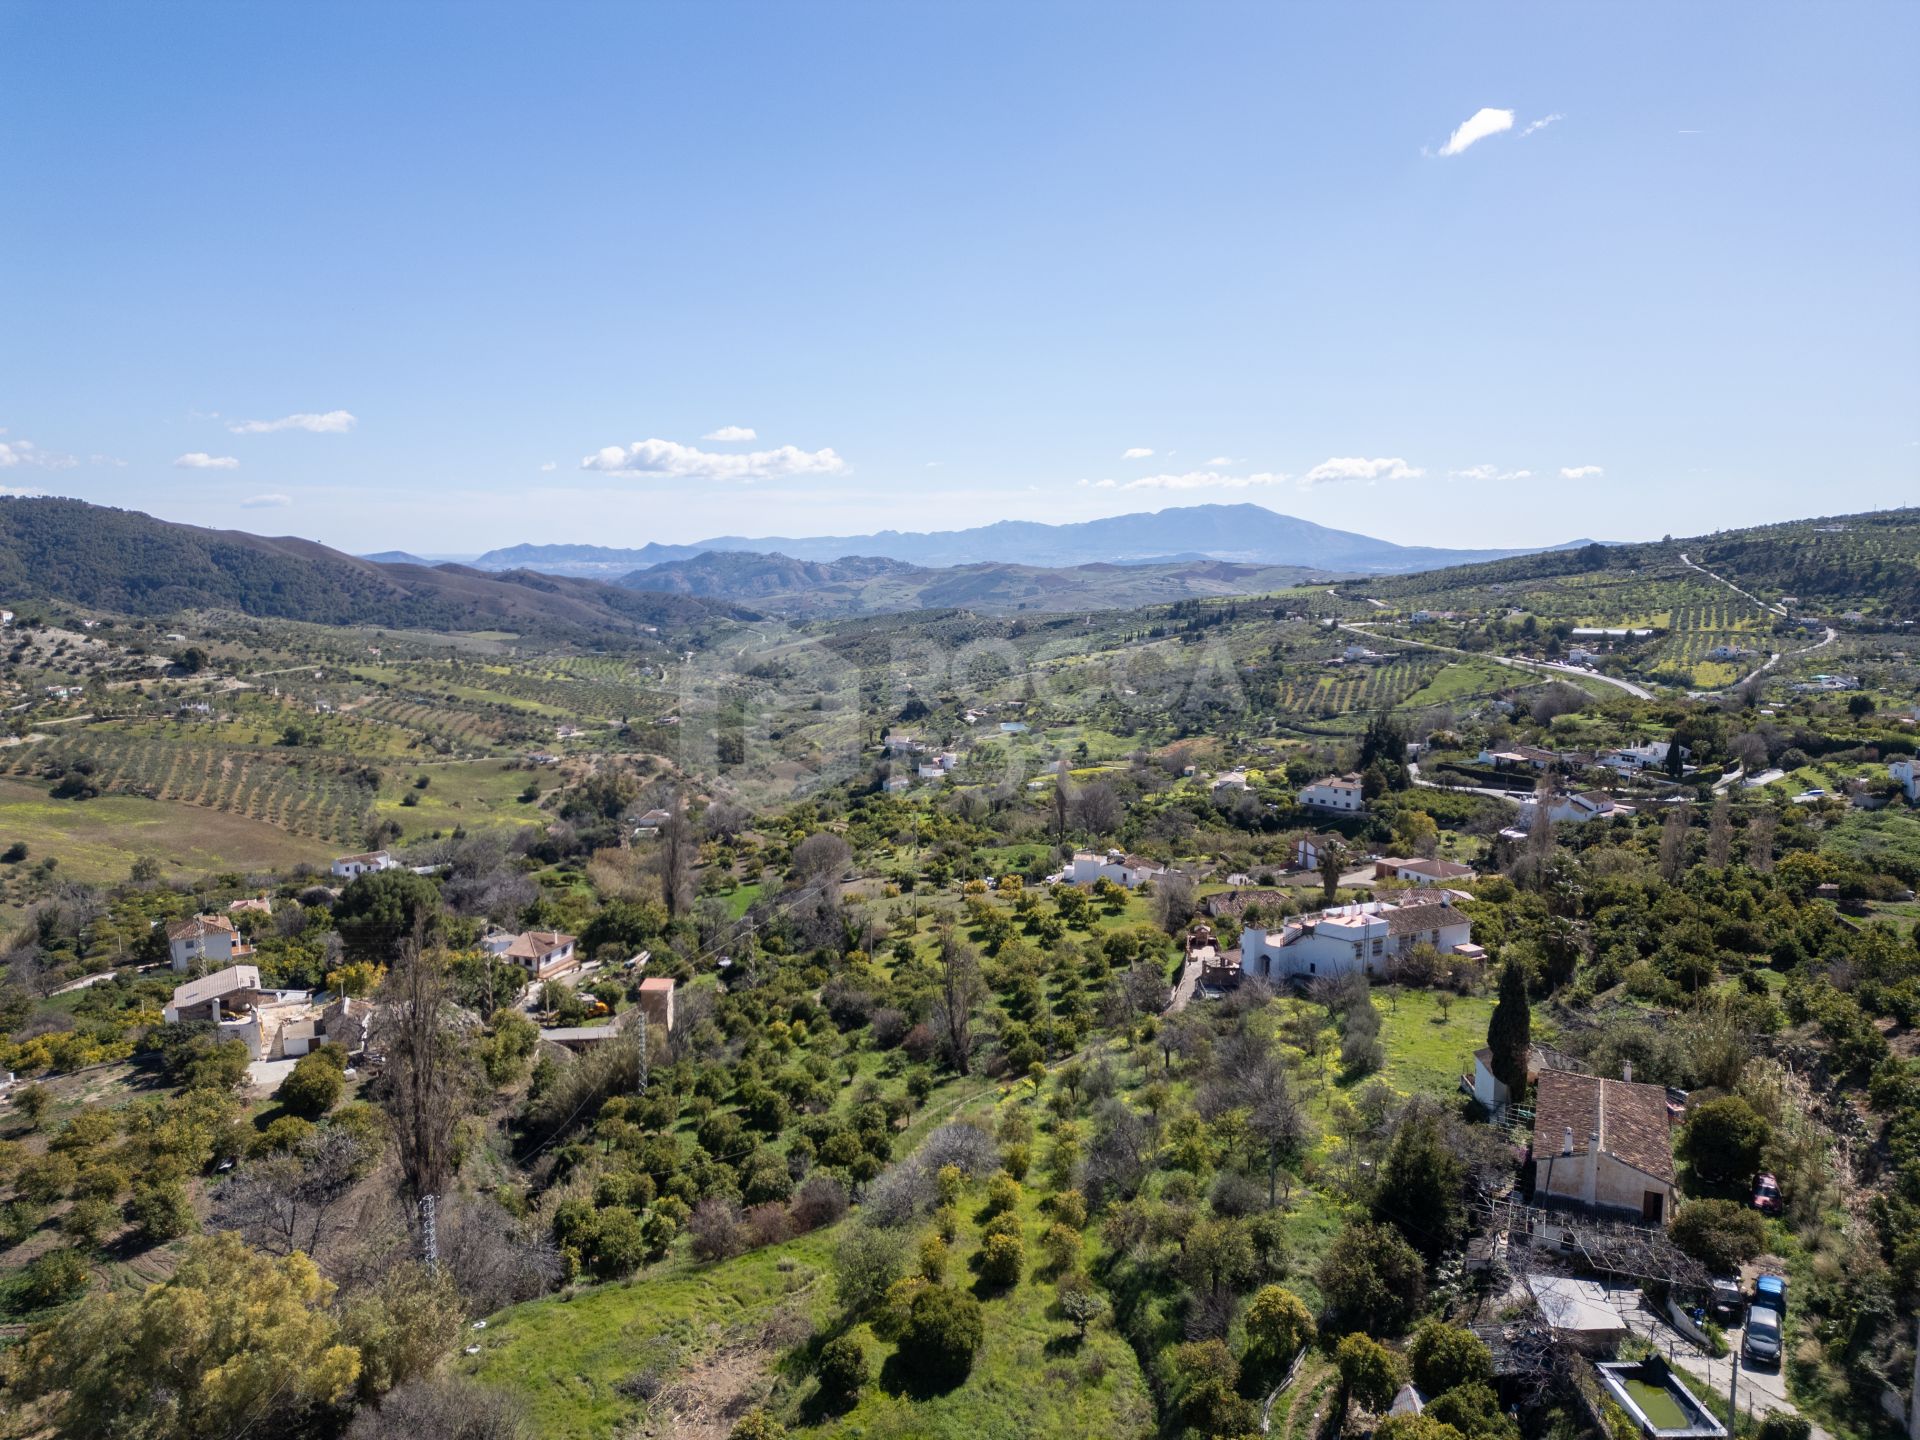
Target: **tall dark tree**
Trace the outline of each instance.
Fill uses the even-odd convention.
[[[657,857],[664,901],[670,918],[677,919],[685,914],[693,899],[693,869],[697,855],[698,841],[686,813],[683,797],[676,794],[670,802],[668,819],[659,829]]]
[[[468,1046],[452,1022],[449,971],[444,957],[410,941],[382,985],[374,1042],[388,1056],[381,1094],[392,1121],[392,1131],[406,1193],[411,1201],[442,1193],[453,1176],[455,1133],[468,1108]]]
[[[1462,1231],[1464,1213],[1462,1195],[1464,1168],[1448,1143],[1445,1118],[1434,1103],[1417,1099],[1406,1105],[1380,1169],[1374,1204],[1376,1218],[1393,1223],[1419,1251],[1432,1261],[1454,1244]]]
[[[1526,1086],[1530,1040],[1530,1015],[1525,974],[1516,962],[1509,960],[1502,971],[1498,1001],[1490,1020],[1487,1036],[1491,1057],[1490,1069],[1516,1101],[1523,1098]]]
[[[937,962],[937,990],[932,1015],[935,1030],[951,1064],[963,1076],[970,1074],[973,1012],[985,997],[986,989],[975,954],[952,930],[946,930],[940,937]]]

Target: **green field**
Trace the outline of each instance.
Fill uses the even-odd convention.
[[[27,843],[30,858],[58,857],[60,875],[93,884],[124,880],[136,857],[154,856],[171,877],[196,877],[207,872],[284,870],[301,863],[324,865],[334,851],[325,842],[301,837],[258,820],[181,803],[110,794],[85,801],[53,800],[38,783],[0,777],[0,836]]]

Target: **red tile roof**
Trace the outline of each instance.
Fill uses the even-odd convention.
[[[1534,1151],[1537,1156],[1561,1153],[1567,1130],[1572,1132],[1574,1153],[1586,1154],[1590,1136],[1598,1136],[1599,1149],[1651,1177],[1671,1183],[1675,1174],[1665,1089],[1658,1086],[1543,1069],[1539,1074],[1535,1106]]]

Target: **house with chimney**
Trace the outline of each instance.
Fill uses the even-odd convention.
[[[1076,852],[1073,858],[1069,878],[1076,885],[1091,886],[1101,879],[1107,879],[1130,890],[1167,873],[1167,867],[1139,856],[1112,849],[1104,854],[1097,852]]]
[[[1535,1090],[1535,1122],[1530,1154],[1536,1200],[1635,1216],[1644,1222],[1665,1224],[1671,1217],[1677,1195],[1670,1113],[1665,1089],[1660,1086],[1549,1069],[1539,1072]]]
[[[1297,797],[1300,805],[1326,811],[1357,814],[1366,811],[1362,778],[1357,772],[1338,776],[1330,775],[1301,788]]]

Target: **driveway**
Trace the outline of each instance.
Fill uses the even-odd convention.
[[[1737,1402],[1740,1410],[1760,1417],[1775,1411],[1798,1414],[1787,1394],[1784,1367],[1769,1369],[1755,1368],[1740,1358],[1744,1327],[1729,1327],[1725,1332],[1730,1354],[1724,1359],[1712,1359],[1666,1321],[1665,1317],[1651,1308],[1638,1288],[1608,1286],[1618,1312],[1634,1334],[1652,1342],[1680,1368],[1690,1373],[1724,1400],[1729,1392],[1735,1366],[1739,1367]],[[1833,1440],[1819,1425],[1812,1425],[1811,1440]]]
[[[249,1066],[249,1085],[260,1093],[270,1095],[291,1072],[297,1062],[297,1058],[252,1061]]]

